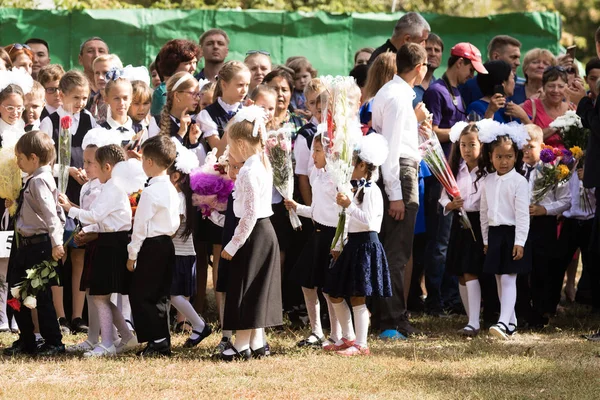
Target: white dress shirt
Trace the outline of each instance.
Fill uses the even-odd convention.
[[[468,167],[465,161],[461,160],[458,172],[456,178],[457,184],[460,192],[460,196],[464,202],[463,208],[467,212],[479,212],[480,208],[481,188],[484,181],[483,177],[475,184],[477,177],[478,167],[473,168],[469,173]],[[446,191],[442,189],[442,193],[439,202],[444,207],[444,215],[448,215],[450,213],[446,209],[446,207],[451,201]]]
[[[103,184],[99,181],[100,180],[96,178],[88,181],[82,186],[80,193],[80,208],[83,210],[90,210],[93,203],[101,192]],[[84,232],[99,232],[99,226],[96,224],[87,225],[80,221],[83,226],[84,224]]]
[[[19,138],[24,135],[25,131],[25,124],[23,120],[19,119],[13,124],[11,125],[7,123],[2,119],[0,117],[0,135],[2,139],[2,146],[15,145]]]
[[[528,236],[530,223],[529,206],[529,188],[527,180],[513,168],[510,172],[500,176],[495,172],[487,176],[481,188],[480,213],[482,234],[484,245],[488,245],[488,236],[489,226],[499,226],[504,225],[511,226],[515,226],[515,245],[524,246]]]
[[[149,182],[149,186],[144,189],[140,198],[136,212],[133,227],[132,239],[128,247],[129,259],[133,260],[137,260],[138,254],[145,239],[164,235],[172,237],[178,230],[180,223],[180,203],[179,196],[168,175],[153,177]]]
[[[233,195],[234,199],[233,208],[235,216],[240,219],[231,240],[225,247],[225,251],[232,256],[242,247],[252,232],[258,219],[270,217],[273,214],[271,205],[272,189],[273,184],[271,171],[267,171],[261,159],[267,155],[255,154],[246,160],[243,167],[240,170],[236,180]]]
[[[580,220],[589,220],[595,217],[596,204],[595,189],[588,189],[584,188],[582,182],[578,177],[577,173],[573,173],[568,183],[568,187],[570,192],[571,204],[570,208],[563,213],[563,217]],[[589,201],[588,210],[584,209],[581,203],[581,196],[582,194],[586,196]]]
[[[537,204],[544,207],[546,210],[548,215],[556,216],[561,214],[570,208],[571,201],[568,182],[560,183],[553,189],[548,192]],[[529,179],[529,188],[531,194],[533,191],[536,179],[541,176],[541,172],[536,168],[542,164],[541,161],[537,164],[535,169],[531,171]]]
[[[389,153],[386,161],[381,167],[385,189],[390,201],[403,200],[400,178],[400,171],[399,158],[411,159],[418,163],[421,159],[418,147],[418,122],[412,104],[415,94],[414,89],[396,74],[393,79],[384,85],[377,93],[373,100],[372,107],[372,125],[376,132],[380,133],[387,139],[389,147]]]
[[[158,125],[155,118],[153,117],[152,117],[148,126],[148,138],[150,138],[159,134],[160,132],[160,126],[158,126]]]
[[[79,112],[75,114],[71,114],[66,112],[61,105],[56,111],[61,119],[65,116],[69,115],[72,119],[72,124],[70,130],[71,135],[75,135],[77,131],[81,117],[81,113],[86,113],[90,117],[91,123],[91,128],[95,128],[99,126],[96,121],[89,111],[84,109]],[[52,137],[53,133],[53,126],[52,121],[49,116],[44,118],[40,124],[40,130]]]
[[[113,119],[111,115],[108,115],[106,121],[110,126],[112,130],[116,130],[120,137],[122,142],[129,141],[135,136],[135,132],[132,127],[133,123],[129,116],[125,124],[121,124]]]
[[[382,193],[378,186],[373,182],[370,187],[364,186],[358,189],[350,205],[346,210],[349,219],[347,233],[369,232],[373,231],[379,233],[381,228],[384,210]],[[362,189],[364,196],[362,203],[358,204],[358,195]]]
[[[295,142],[294,147],[295,170],[295,174],[299,175],[303,175],[310,176],[312,170],[314,166],[314,161],[312,157],[313,152],[312,147],[312,142],[310,148],[305,137],[301,135],[298,135]],[[317,126],[319,125],[319,121],[313,116],[310,122]]]
[[[340,206],[337,205],[336,199],[337,193],[336,186],[333,182],[329,173],[324,169],[320,169],[314,168],[310,176],[310,182],[312,190],[312,201],[311,206],[298,204],[297,209],[297,214],[302,217],[311,218],[316,222],[322,225],[330,227],[336,227],[339,219]]]
[[[55,112],[56,112],[58,108],[53,107],[47,104],[45,106],[46,111],[47,109],[48,115],[50,115]]]
[[[70,218],[77,219],[84,225],[91,225],[96,224],[98,228],[98,232],[104,233],[113,232],[129,231],[131,227],[132,212],[129,200],[128,195],[115,184],[111,178],[101,187],[101,192],[96,198],[88,210],[72,207],[68,214]]]
[[[211,136],[219,136],[218,128],[216,122],[212,120],[208,111],[202,110],[198,115],[198,121],[200,128],[203,133],[204,138],[207,138]],[[233,112],[237,112],[241,107],[241,103],[236,103],[232,105],[228,104],[223,101],[221,97],[218,97],[217,100],[218,104],[228,113]]]

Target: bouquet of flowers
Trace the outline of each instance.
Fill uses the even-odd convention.
[[[431,172],[442,185],[447,192],[449,194],[453,197],[460,197],[460,192],[456,180],[446,159],[444,152],[436,135],[431,135],[429,139],[420,144],[419,149],[422,157]],[[459,211],[461,224],[466,228],[470,229],[474,240],[476,240],[471,223],[466,213],[462,207]]]
[[[356,113],[356,102],[360,97],[360,92],[353,78],[341,76],[328,76],[320,78],[327,88],[324,95],[325,99],[321,101],[323,109],[323,115],[326,120],[326,128],[322,139],[327,161],[327,168],[338,191],[352,197],[352,187],[350,183],[353,169],[354,150],[362,136],[361,126]],[[345,209],[342,208],[331,248],[336,248],[337,244],[343,242],[346,219]]]
[[[228,198],[234,188],[234,183],[228,176],[225,168],[226,164],[226,154],[218,159],[216,158],[217,149],[215,148],[206,156],[204,165],[191,171],[190,175],[190,186],[194,193],[192,197],[193,205],[199,208],[204,218],[209,217],[213,211],[226,211]]]
[[[132,211],[132,218],[134,218],[139,202],[140,196],[141,198],[142,191],[140,190],[129,195],[129,200]]]
[[[8,300],[7,304],[16,311],[20,311],[21,304],[31,309],[36,308],[37,304],[36,296],[39,291],[43,291],[49,286],[51,281],[55,279],[58,284],[59,278],[56,269],[58,265],[57,261],[44,261],[34,266],[30,269],[26,270],[27,278],[11,289],[12,299]]]
[[[71,146],[72,136],[70,132],[70,129],[72,125],[72,120],[71,116],[67,115],[61,118],[60,123],[61,128],[59,133],[58,142],[58,163],[59,167],[58,184],[58,188],[61,193],[66,193],[69,176],[69,170],[71,162]]]
[[[541,162],[536,167],[537,174],[532,193],[532,204],[537,204],[552,190],[559,184],[567,181],[571,176],[583,154],[581,147],[575,146],[570,149],[560,149],[544,145],[540,153],[540,158]]]
[[[571,148],[577,146],[584,150],[587,146],[587,144],[590,133],[589,129],[584,128],[582,124],[581,119],[574,110],[569,110],[564,115],[557,118],[548,126],[558,129],[560,135],[564,143],[566,148]]]
[[[17,207],[17,201],[22,185],[22,180],[21,171],[18,166],[15,154],[14,146],[5,146],[0,149],[0,198],[11,200],[13,205],[8,209],[11,216],[15,214]]]
[[[290,199],[293,197],[294,185],[294,176],[292,164],[292,153],[291,130],[289,127],[284,127],[276,131],[269,133],[266,143],[266,153],[272,166],[273,176],[273,184],[277,191],[286,199]],[[289,216],[292,227],[297,230],[302,228],[302,224],[296,212],[292,209],[289,209]]]

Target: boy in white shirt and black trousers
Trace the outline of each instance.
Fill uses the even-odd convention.
[[[529,278],[529,285],[518,285],[518,297],[528,304],[531,299],[531,310],[526,318],[530,328],[535,329],[540,329],[547,325],[550,315],[554,315],[556,311],[556,306],[552,307],[549,301],[549,295],[552,286],[551,273],[554,264],[559,263],[559,258],[557,234],[557,216],[570,208],[570,196],[568,184],[560,184],[547,193],[545,197],[535,204],[529,205],[531,220],[527,244],[532,250],[532,269]],[[523,149],[523,156],[525,176],[528,180],[531,193],[540,173],[536,168],[539,164],[543,135],[542,129],[535,125],[531,124],[526,126],[530,138]]]
[[[131,243],[128,245],[129,257],[127,268],[134,273],[130,294],[131,307],[139,342],[148,342],[147,347],[138,354],[142,356],[171,355],[169,327],[169,298],[172,279],[172,269],[175,262],[175,249],[171,238],[176,232],[180,225],[179,208],[179,197],[175,188],[171,183],[167,170],[176,159],[176,146],[167,135],[158,135],[147,140],[142,146],[142,163],[144,171],[149,178],[148,185],[142,193],[135,216]]]
[[[14,287],[26,277],[26,270],[44,261],[54,260],[58,261],[64,256],[63,239],[63,231],[64,215],[61,208],[57,205],[58,192],[50,164],[56,156],[52,139],[41,131],[31,131],[20,138],[16,145],[17,162],[21,170],[30,176],[19,195],[15,223],[19,246],[13,249],[12,259],[9,268],[9,287]],[[31,310],[23,305],[15,315],[20,331],[19,339],[3,352],[5,356],[12,356],[22,354],[33,354],[49,356],[65,352],[65,347],[62,343],[62,338],[53,304],[51,291],[49,286],[37,293],[37,310],[40,332],[45,342],[41,348],[37,349]]]

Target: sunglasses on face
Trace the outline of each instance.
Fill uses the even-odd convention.
[[[247,52],[246,55],[261,54],[266,56],[270,56],[270,53],[266,51],[262,50],[251,50]]]
[[[555,65],[557,66],[553,66],[547,67],[544,71],[544,72],[553,71],[551,70],[556,70],[560,72],[565,72],[566,74],[567,70],[565,68],[559,65]]]

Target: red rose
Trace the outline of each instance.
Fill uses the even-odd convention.
[[[70,129],[70,128],[72,125],[72,118],[69,116],[67,115],[62,118],[61,117],[60,124],[62,129]]]
[[[7,301],[7,305],[11,307],[14,310],[18,312],[20,311],[21,305],[21,304],[18,299],[14,298],[12,298]]]

